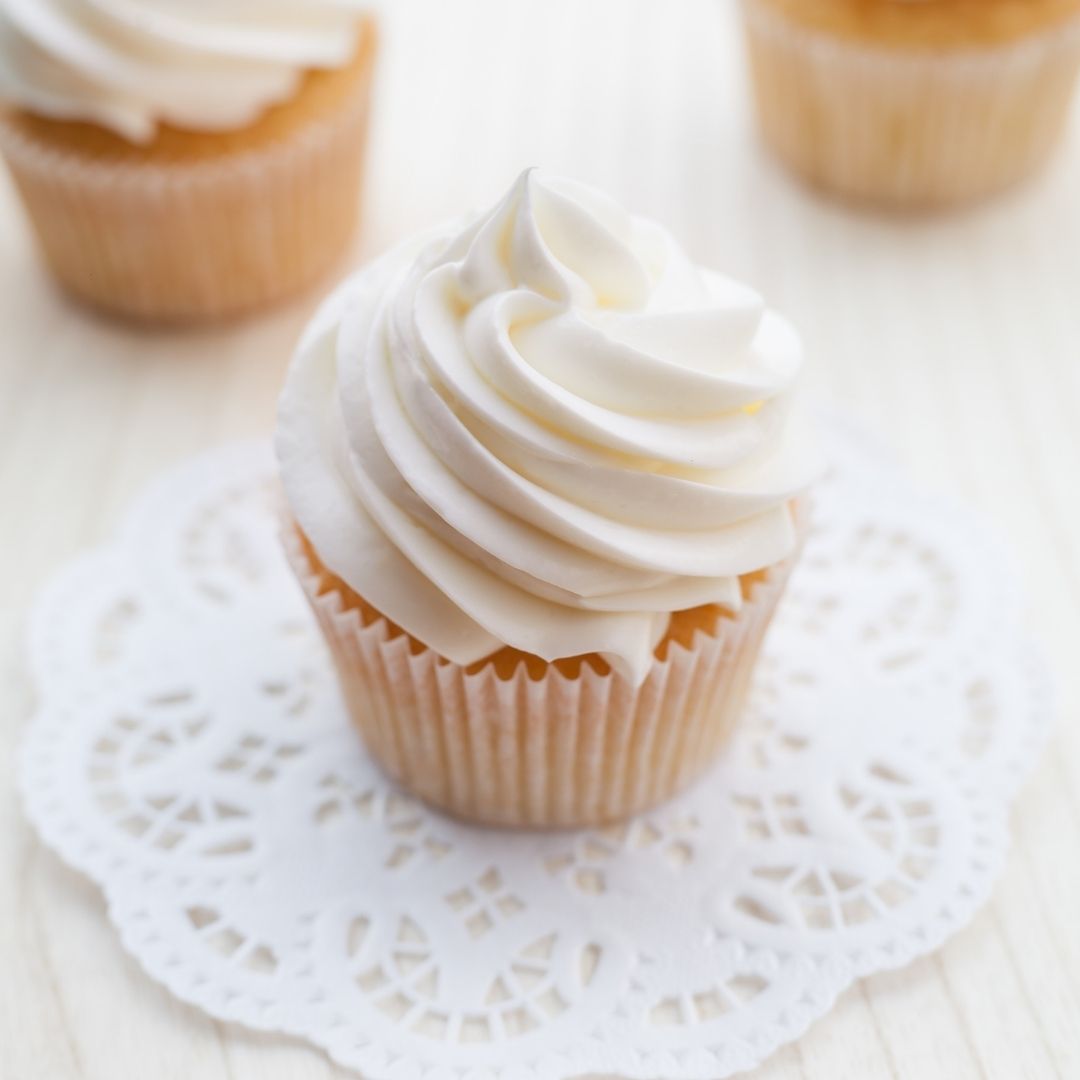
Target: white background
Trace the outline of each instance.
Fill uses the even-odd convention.
[[[859,215],[805,193],[764,159],[754,139],[730,0],[395,0],[387,17],[359,261],[411,231],[495,198],[527,164],[540,164],[604,186],[631,207],[668,223],[697,258],[749,281],[796,321],[807,341],[814,388],[877,428],[926,485],[970,500],[1001,525],[1017,552],[1030,588],[1032,621],[1061,677],[1061,729],[1015,814],[1016,850],[991,906],[941,954],[898,974],[875,977],[845,994],[835,1012],[757,1073],[755,1080],[1066,1078],[1080,1075],[1080,595],[1080,136],[1077,124],[1048,173],[1023,190],[966,214],[927,219]],[[277,313],[237,326],[183,334],[135,330],[88,315],[55,293],[37,263],[14,199],[4,184],[0,194],[0,740],[5,778],[0,794],[0,1078],[15,1080],[284,1080],[323,1080],[340,1075],[315,1050],[221,1026],[172,1001],[125,957],[105,919],[97,892],[38,845],[20,820],[8,778],[18,732],[33,703],[22,660],[23,615],[36,589],[65,559],[108,536],[129,498],[161,468],[209,445],[271,430],[274,398],[293,342],[318,299],[314,294]]]

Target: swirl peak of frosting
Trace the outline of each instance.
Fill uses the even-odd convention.
[[[491,212],[399,248],[362,271],[329,302],[302,341],[281,400],[277,446],[288,499],[295,517],[328,568],[414,637],[458,663],[472,663],[507,645],[548,660],[597,652],[632,681],[641,682],[673,611],[710,603],[740,607],[739,576],[782,561],[796,545],[790,503],[816,475],[818,462],[791,416],[791,392],[802,362],[798,337],[753,291],[692,263],[663,228],[631,215],[594,189],[529,170]]]
[[[265,109],[292,96],[305,69],[343,67],[354,53],[365,0],[156,0],[0,0],[0,99],[54,119],[93,121],[136,143],[151,141],[159,123],[202,131],[234,130],[255,120]]]

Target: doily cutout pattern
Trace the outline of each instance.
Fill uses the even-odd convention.
[[[834,468],[816,496],[814,529],[767,643],[746,718],[730,752],[702,784],[672,804],[617,829],[533,834],[479,829],[448,820],[397,790],[369,761],[344,717],[322,642],[279,551],[274,463],[265,444],[225,447],[161,478],[133,510],[116,544],[77,560],[44,592],[32,618],[30,655],[40,703],[25,740],[21,778],[28,814],[46,843],[102,887],[125,948],[170,992],[219,1019],[303,1037],[372,1080],[542,1080],[599,1072],[677,1080],[714,1080],[752,1067],[806,1029],[856,977],[911,962],[963,927],[987,897],[1006,854],[1008,805],[1046,738],[1051,713],[1046,673],[1015,627],[1021,622],[1016,578],[988,528],[964,511],[916,493],[872,441],[837,418],[830,426]]]

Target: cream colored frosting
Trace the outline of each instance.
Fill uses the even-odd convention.
[[[371,4],[362,0],[0,0],[0,99],[50,117],[95,122],[137,142],[150,141],[159,122],[201,131],[231,130],[252,122],[268,107],[293,95],[305,69],[343,66],[354,55],[361,12]]]
[[[289,505],[325,565],[394,622],[450,660],[469,664],[507,645],[550,660],[594,651],[637,684],[644,678],[673,611],[708,603],[740,607],[738,576],[784,560],[796,544],[790,503],[815,477],[820,464],[790,406],[802,360],[798,337],[753,291],[691,263],[666,230],[629,214],[596,190],[530,170],[490,213],[401,247],[362,271],[326,306],[301,343],[280,402],[277,449]]]

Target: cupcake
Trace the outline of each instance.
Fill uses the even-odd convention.
[[[152,320],[193,321],[240,314],[292,294],[320,276],[343,253],[356,221],[375,42],[374,25],[358,0],[280,0],[262,5],[245,0],[218,0],[213,4],[163,0],[0,0],[0,146],[46,258],[57,279],[76,296],[113,313]]]
[[[572,826],[616,821],[670,798],[707,768],[728,737],[743,705],[757,653],[799,548],[805,492],[818,467],[791,401],[802,355],[797,334],[749,289],[692,263],[667,231],[584,186],[529,171],[492,210],[405,244],[355,275],[324,307],[301,342],[281,397],[276,445],[289,513],[285,530],[287,553],[330,646],[349,713],[374,758],[409,791],[459,817],[501,826]]]
[[[811,184],[851,199],[903,207],[935,207],[984,196],[1011,185],[1035,170],[1047,157],[1061,131],[1072,93],[1080,54],[1080,0],[742,0],[758,114],[765,140],[780,159]]]

